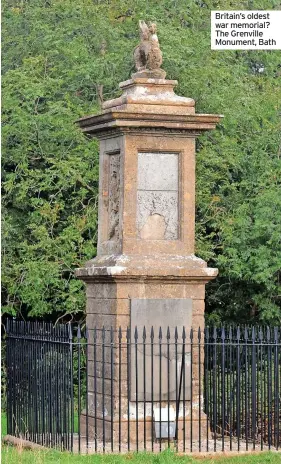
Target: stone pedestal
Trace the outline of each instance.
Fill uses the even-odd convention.
[[[91,405],[93,400],[95,379],[91,377],[93,357],[92,343],[94,326],[117,330],[122,327],[124,338],[127,326],[132,333],[136,324],[142,332],[144,324],[150,331],[151,321],[157,331],[152,300],[162,300],[157,307],[158,326],[170,327],[172,331],[177,320],[188,328],[204,328],[204,308],[205,284],[217,275],[217,270],[208,268],[206,263],[194,255],[195,215],[195,139],[202,131],[214,129],[221,116],[208,114],[196,114],[194,100],[175,95],[173,89],[177,82],[172,80],[140,78],[136,77],[120,84],[123,96],[104,103],[102,115],[82,117],[78,122],[83,132],[100,140],[99,228],[97,257],[87,263],[84,268],[77,269],[76,276],[86,282],[87,302],[87,324],[89,331],[89,396]],[[124,420],[124,435],[126,440],[127,389],[128,381],[125,363],[121,358],[122,394],[117,390],[117,381],[112,388],[111,373],[107,371],[108,386],[105,390],[105,407],[109,429],[112,414],[116,425],[116,434],[118,429],[118,415],[121,409]],[[197,404],[197,417],[199,388],[198,369],[198,357],[195,356],[192,377],[193,404]],[[116,352],[113,371],[114,379],[118,379],[120,359]],[[101,406],[101,393],[98,386],[103,373],[99,370],[96,381],[98,402]],[[97,364],[101,363],[101,352],[96,357]],[[194,433],[197,426],[195,410],[194,415]],[[98,422],[103,414],[99,405]],[[130,402],[134,408],[134,398],[130,397]],[[131,424],[132,440],[135,433]],[[151,411],[144,414],[151,417]]]

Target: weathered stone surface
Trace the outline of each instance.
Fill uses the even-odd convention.
[[[145,325],[148,329],[153,326],[156,332],[161,326],[163,334],[163,339],[166,340],[166,335],[168,327],[170,328],[172,338],[176,327],[181,330],[184,325],[186,328],[191,327],[192,321],[192,300],[188,298],[178,299],[174,298],[166,299],[133,299],[131,301],[131,329],[134,330],[136,326],[140,332]]]
[[[137,396],[140,401],[145,397],[148,401],[151,397],[152,387],[155,401],[159,400],[161,395],[161,400],[171,399],[176,400],[182,364],[184,361],[186,374],[185,391],[186,398],[189,399],[190,395],[190,348],[188,345],[184,348],[185,352],[183,357],[182,338],[182,333],[183,325],[188,331],[192,323],[192,299],[157,299],[153,300],[139,299],[132,299],[131,306],[131,338],[133,342],[131,357],[131,400],[135,400]],[[151,328],[154,327],[155,343],[152,356],[150,344]],[[175,343],[175,329],[177,326],[179,339],[177,346]],[[146,327],[146,343],[143,339],[143,328]],[[135,329],[137,328],[138,335],[137,340]]]
[[[113,298],[109,299],[106,298],[102,299],[89,298],[87,300],[87,314],[112,315],[116,314],[121,315],[129,315],[130,311],[129,300],[121,299],[122,300],[117,300]]]
[[[204,284],[197,282],[188,283],[177,280],[173,283],[169,282],[164,278],[160,283],[154,280],[144,282],[143,280],[130,282],[130,281],[114,283],[88,283],[86,287],[86,296],[90,299],[114,299],[143,298],[156,298],[160,297],[165,298],[192,298],[193,302],[193,312],[203,311],[204,306],[205,288]]]
[[[162,62],[162,54],[159,45],[158,38],[156,32],[157,28],[155,23],[150,23],[147,25],[143,20],[139,20],[140,35],[141,43],[135,48],[134,53],[135,65],[138,72],[136,76],[155,77],[164,78],[166,74],[164,70],[160,69]]]
[[[146,240],[162,240],[170,238],[166,231],[167,229],[164,215],[149,211],[147,211],[146,206],[148,202],[144,201],[143,208],[145,212],[144,213],[142,219],[143,225],[138,224],[139,229],[139,238]],[[141,208],[140,201],[139,205],[141,210]],[[141,198],[144,200],[146,198]],[[154,210],[154,204],[153,207]],[[141,216],[141,214],[138,215]]]
[[[110,155],[109,172],[109,189],[108,193],[109,197],[108,216],[109,214],[108,223],[108,240],[119,240],[120,236],[120,179],[120,153]]]
[[[178,192],[158,191],[139,191],[137,198],[137,226],[139,237],[144,239],[157,240],[176,240],[178,237]]]
[[[178,191],[178,154],[172,153],[163,153],[156,152],[152,153],[138,153],[138,190],[153,191],[157,190],[164,191]]]
[[[178,236],[178,154],[155,152],[153,153],[138,153],[138,169],[137,202],[137,228],[139,237],[145,240],[176,240]]]

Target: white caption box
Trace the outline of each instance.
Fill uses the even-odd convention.
[[[211,49],[218,50],[281,50],[281,11],[269,10],[242,10],[240,11],[211,11]]]

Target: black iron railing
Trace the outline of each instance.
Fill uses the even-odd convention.
[[[279,448],[281,437],[281,328],[255,327],[240,327],[207,328],[203,331],[183,328],[131,328],[115,330],[103,327],[87,331],[79,326],[65,325],[53,327],[51,323],[7,321],[7,405],[8,434],[48,446],[82,453],[139,451],[144,450],[156,452],[170,446],[182,452],[203,451],[266,449]]]

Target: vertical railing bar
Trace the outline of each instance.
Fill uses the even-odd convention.
[[[227,412],[228,428],[229,440],[230,440],[231,420],[231,414],[230,410],[231,404],[231,400],[230,400],[232,392],[231,385],[231,378],[230,357],[231,348],[229,332],[229,327],[227,327],[227,333],[226,338],[227,336],[226,347],[226,355],[227,375],[227,389],[226,396]]]
[[[143,399],[144,403],[144,450],[146,450],[146,329],[144,325],[143,332],[143,381],[144,395]]]
[[[190,404],[190,452],[194,451],[193,450],[193,330],[191,327],[190,334],[190,397],[191,395]]]
[[[185,327],[183,327],[182,338],[183,344],[182,351],[183,349],[182,356],[182,372],[183,392],[183,450],[185,453],[186,447],[186,400],[185,396],[186,388],[186,355],[185,351],[186,337],[186,332]],[[191,377],[191,387],[192,385],[192,375]],[[191,399],[192,397],[192,390],[191,392]],[[191,363],[192,365],[192,360]]]
[[[54,447],[54,415],[53,411],[54,405],[54,386],[53,382],[54,378],[53,374],[54,362],[54,348],[55,344],[53,341],[53,327],[51,323],[49,327],[50,347],[50,366],[49,370],[50,386],[50,423],[51,427],[50,434],[51,447]],[[36,402],[37,404],[37,400],[36,398]],[[37,415],[36,413],[35,418]]]
[[[175,364],[176,368],[175,376],[176,386],[176,431],[175,435],[176,445],[176,452],[178,452],[179,448],[178,438],[177,436],[178,424],[178,420],[179,420],[177,411],[178,409],[178,405],[180,401],[180,398],[178,398],[178,330],[176,326],[175,328],[175,354],[176,360]]]
[[[128,453],[130,450],[130,331],[128,326],[127,329],[126,333],[127,345],[127,393],[128,391],[127,400],[127,439]]]
[[[95,325],[93,332],[93,336],[94,360],[94,409],[95,413],[94,420],[94,432],[95,452],[97,452],[97,437],[98,433],[97,428],[97,417],[98,413],[97,406],[97,329]],[[102,353],[104,348],[103,345],[103,338],[102,339]],[[88,378],[87,380],[87,385],[88,383]],[[102,332],[102,337],[103,337],[103,333]]]
[[[105,453],[105,328],[103,325],[102,332],[102,435],[103,453]]]
[[[30,342],[25,339],[23,340],[22,353],[22,361],[21,365],[22,375],[22,400],[23,404],[22,409],[22,415],[24,427],[24,438],[28,440],[28,425],[27,416],[26,399],[27,393],[26,388],[28,389],[27,383],[26,380],[26,375],[28,360],[28,347]],[[23,320],[22,327],[22,332],[25,336],[26,332],[26,324]],[[38,437],[38,433],[37,431],[36,441],[37,443]]]
[[[54,331],[52,323],[50,326],[51,332],[51,364],[50,368],[51,386],[50,391],[51,389],[51,396],[50,394],[51,400],[51,446],[54,447],[55,445],[54,430],[55,432],[54,424],[55,416],[54,412],[55,402],[55,398],[54,393],[55,395],[54,380],[54,354],[56,345],[54,342]]]
[[[16,432],[15,427],[15,357],[14,355],[16,347],[15,339],[14,338],[10,338],[10,344],[11,348],[10,353],[10,361],[11,365],[10,376],[11,386],[12,384],[11,391],[11,411],[10,415],[11,423],[11,435],[15,435]],[[13,334],[14,326],[14,322],[12,319],[10,322],[10,330],[11,334]]]
[[[71,390],[70,391],[70,398],[71,406],[70,404],[71,409],[70,413],[71,427],[71,442],[70,446],[71,452],[73,452],[73,448],[74,428],[74,393],[73,388],[74,390],[73,373],[73,337],[71,324],[69,322],[69,332],[70,352],[70,381],[71,379],[70,386]]]
[[[170,448],[170,330],[168,325],[166,337],[167,339],[167,390],[168,412],[168,448]]]
[[[80,455],[81,451],[81,431],[80,427],[81,407],[81,329],[80,324],[79,322],[77,329],[77,345],[78,354],[77,352],[78,360],[78,410],[78,452]]]
[[[175,328],[175,334],[174,338],[175,342],[175,385],[176,405],[176,429],[175,433],[176,447],[176,452],[178,452],[178,438],[177,434],[178,428],[178,407],[180,400],[180,398],[178,396],[178,331],[176,326]]]
[[[16,343],[16,339],[12,337],[11,342],[12,344],[13,342],[13,347],[11,350],[11,363],[12,367],[11,376],[12,386],[13,384],[12,390],[13,394],[12,399],[12,405],[11,414],[12,424],[11,428],[12,430],[12,434],[16,436],[16,370],[15,361]],[[11,332],[14,336],[15,327],[13,319],[11,322]]]
[[[22,342],[23,342],[22,338],[19,337],[19,345],[20,347],[18,355],[18,424],[20,436],[22,437],[23,433],[22,432],[22,406],[21,387],[21,380],[22,370],[21,368],[22,364],[22,360],[21,358],[23,350]],[[18,321],[18,332],[20,335],[20,327],[21,321]]]
[[[206,450],[208,453],[209,449],[209,331],[208,327],[205,327],[204,332],[204,387],[204,402],[206,418]]]
[[[137,325],[135,328],[134,338],[135,348],[135,378],[136,398],[136,450],[138,453],[139,447],[139,432],[138,427],[139,423],[138,418],[139,414],[138,413],[138,406],[139,408],[138,401],[138,334]]]
[[[54,394],[53,376],[54,356],[54,347],[53,336],[54,336],[53,332],[53,328],[52,323],[49,327],[50,339],[51,339],[50,346],[50,367],[49,371],[50,381],[50,400],[51,398],[50,405],[50,419],[51,429],[50,433],[51,443],[51,447],[54,447],[54,415],[53,411],[54,405],[54,397],[53,392]],[[35,418],[38,415],[36,414]],[[37,404],[37,399],[36,402]]]
[[[259,420],[260,414],[259,416],[260,406],[260,393],[259,389],[260,383],[260,357],[259,355],[260,347],[258,338],[259,334],[259,329],[256,325],[256,332],[255,330],[256,340],[256,396],[257,400],[256,417],[256,430],[258,430],[259,426]],[[251,430],[249,430],[249,436],[251,436]],[[250,397],[250,390],[249,392],[249,399]]]
[[[10,319],[8,318],[6,322],[6,371],[7,381],[6,400],[7,422],[7,434],[11,435],[12,434],[11,425],[11,402],[12,404],[11,395],[11,386],[10,373],[11,369],[10,358],[10,340],[9,336],[10,326]],[[28,404],[29,406],[29,401]]]
[[[50,337],[48,331],[48,324],[47,321],[44,325],[44,337],[48,340],[46,341],[47,351],[47,356],[44,362],[46,371],[46,375],[45,379],[46,383],[46,392],[47,414],[47,421],[46,425],[47,439],[47,446],[51,448],[51,428],[52,430],[51,423],[51,396],[50,392],[51,388],[50,369],[50,360],[51,354]],[[34,401],[34,412],[37,399],[36,396],[36,379],[35,384],[34,392],[35,390]],[[40,342],[37,340],[36,347],[38,348]],[[35,380],[37,376],[36,368],[35,371]],[[39,323],[37,329],[37,334],[39,335],[38,331],[39,329]],[[34,415],[34,422],[36,419],[36,412]]]
[[[256,371],[257,367],[256,358],[256,348],[255,341],[256,336],[255,329],[253,326],[252,331],[252,396],[253,400],[252,401],[252,430],[253,448],[255,451],[256,443],[256,421],[257,417],[256,400]]]
[[[263,388],[263,380],[264,376],[263,369],[263,333],[261,327],[259,332],[260,352],[260,398],[261,398],[260,402],[260,406],[261,432],[261,450],[263,450],[263,402],[263,397],[264,393]]]
[[[272,400],[271,396],[272,390],[272,382],[271,361],[271,356],[270,335],[270,330],[268,326],[267,329],[267,399],[268,397],[267,411],[268,417],[267,415],[268,421],[268,447],[270,451],[272,443],[271,438],[272,427],[271,424],[271,416]]]
[[[121,412],[122,414],[121,405],[121,379],[122,369],[121,371],[122,363],[122,333],[121,326],[119,326],[118,336],[119,346],[118,344],[119,358],[119,373],[118,377],[119,385],[119,414],[118,412],[119,418],[119,442],[118,447],[120,453],[121,451]]]
[[[57,437],[57,442],[56,446],[58,447],[61,452],[62,450],[62,441],[63,443],[62,435],[63,431],[62,426],[62,415],[61,410],[62,412],[61,397],[61,372],[62,374],[61,367],[61,357],[62,359],[61,351],[62,343],[60,324],[57,328],[57,337],[60,343],[58,344],[57,351],[57,369],[56,374],[57,394],[56,392],[57,398],[57,423],[56,427]],[[40,401],[41,403],[41,399],[40,397]],[[40,422],[41,424],[41,419]]]
[[[237,429],[237,433],[238,451],[240,451],[240,417],[241,413],[240,406],[240,359],[240,328],[238,325],[237,332],[237,360],[236,358],[237,366],[237,394],[236,411]]]
[[[21,437],[23,437],[22,420],[22,398],[21,389],[22,371],[21,366],[22,368],[22,359],[21,359],[23,351],[23,341],[21,337],[19,337],[19,344],[20,350],[19,348],[18,365],[18,372],[19,370],[18,379],[18,401],[19,405],[18,412],[18,416],[19,432]],[[19,336],[21,332],[20,327],[21,321],[18,321],[18,330]],[[34,436],[33,441],[35,441],[35,433]],[[34,412],[35,410],[35,402],[34,404]]]
[[[214,342],[214,359],[213,380],[213,408],[214,428],[214,451],[216,451],[217,439],[217,330],[215,326],[214,328],[213,336]]]
[[[222,451],[224,451],[225,447],[225,437],[224,439],[225,433],[225,330],[223,326],[222,331],[221,341],[222,343]]]
[[[258,352],[258,346],[259,345],[255,344],[255,354],[253,351],[253,343],[249,343],[248,348],[248,366],[249,366],[247,374],[248,382],[247,395],[248,399],[248,403],[246,415],[247,436],[248,440],[252,440],[252,449],[254,449],[254,443],[252,439],[253,436],[253,412],[251,406],[251,401],[253,386],[252,386],[253,366],[255,371],[255,382],[254,386],[256,401],[256,409],[255,413],[256,419],[255,418],[256,423],[255,427],[257,430],[258,418],[259,402],[258,387],[259,375],[258,356],[257,358]],[[252,338],[254,334],[255,341],[256,343],[256,335],[257,335],[256,331],[253,332],[253,326],[252,328]],[[253,363],[253,355],[255,359]]]
[[[17,399],[18,381],[18,371],[17,367],[18,363],[17,358],[19,350],[19,345],[17,337],[17,321],[13,321],[13,329],[15,336],[15,338],[13,338],[14,343],[13,358],[13,362],[14,370],[13,368],[14,389],[14,412],[13,410],[14,418],[14,431],[15,436],[18,436],[18,403]]]
[[[55,346],[55,365],[54,369],[55,397],[54,406],[55,410],[54,415],[54,427],[55,443],[55,447],[58,448],[59,440],[59,422],[60,418],[59,397],[59,375],[60,377],[59,370],[59,355],[60,345],[59,328],[55,326],[54,329],[55,336],[55,340],[58,342]],[[39,424],[40,422],[40,407],[39,409]]]
[[[30,331],[31,334],[32,332],[33,338],[31,349],[34,355],[35,352],[36,362],[32,361],[31,371],[32,379],[29,385],[33,392],[38,388],[37,382],[35,376],[35,370],[38,369],[39,397],[42,408],[39,404],[39,411],[41,408],[41,419],[42,423],[41,428],[41,444],[43,445],[45,442],[45,407],[46,403],[45,398],[45,375],[44,368],[45,362],[44,349],[45,343],[37,340],[36,332],[38,325],[31,322]],[[32,423],[32,430],[33,428],[33,411],[31,411],[30,416],[30,426]],[[31,393],[31,407],[33,410],[33,401],[34,393]],[[41,330],[44,329],[44,322],[41,326]],[[43,393],[43,398],[41,397]],[[37,441],[40,442],[40,440]]]
[[[17,355],[19,347],[17,337],[12,340],[14,341],[13,360],[13,364],[14,368],[13,370],[14,388],[14,407],[13,412],[14,432],[15,436],[17,436],[18,430],[17,424],[18,422],[17,407],[18,409],[17,400],[17,375],[18,377],[17,368]],[[16,335],[16,321],[13,321],[13,326],[14,332]]]
[[[111,416],[110,414],[111,420],[111,451],[113,452],[114,445],[113,441],[114,437],[113,432],[113,424],[114,414],[113,403],[114,399],[113,382],[114,378],[113,365],[114,345],[114,338],[113,327],[111,327],[110,332],[110,350],[111,370],[110,388],[111,394]]]
[[[85,423],[86,431],[86,454],[90,453],[89,452],[89,396],[88,398],[89,393],[88,389],[89,369],[89,335],[87,325],[85,328],[85,347],[86,367],[85,378],[86,382],[85,401],[85,415],[86,425]],[[94,375],[96,378],[96,373],[94,370]],[[94,434],[96,437],[96,428]],[[95,418],[96,416],[96,411],[95,413]]]
[[[30,436],[31,422],[30,418],[31,414],[31,387],[30,383],[31,379],[31,352],[30,348],[32,348],[32,344],[30,341],[27,348],[27,354],[26,352],[27,358],[27,396],[26,394],[27,402],[27,423],[28,437],[25,437],[30,440]],[[30,333],[30,322],[27,322],[26,331],[28,338],[31,338]],[[40,383],[40,379],[39,377],[39,381]]]
[[[248,362],[248,329],[246,326],[244,330],[245,350],[245,389],[244,393],[245,405],[245,430],[246,448],[247,452],[248,450],[248,430],[249,418],[248,397],[248,386],[249,382],[248,375],[248,367],[249,369]],[[252,354],[252,361],[253,359],[253,352]],[[253,369],[252,371],[252,376],[253,374]],[[253,337],[253,332],[252,335]]]
[[[274,327],[274,377],[275,381],[274,390],[274,398],[275,402],[274,407],[275,420],[274,429],[274,434],[275,438],[274,443],[277,450],[278,450],[279,446],[279,385],[278,364],[278,332],[277,327]]]
[[[159,436],[160,444],[159,448],[161,453],[162,447],[162,399],[162,330],[160,325],[159,332],[159,409],[160,431]]]
[[[198,331],[198,352],[199,372],[199,389],[198,387],[199,393],[199,452],[201,452],[201,438],[202,430],[201,423],[202,419],[201,410],[201,330],[199,326]]]
[[[154,407],[154,330],[152,325],[150,334],[151,342],[151,447],[152,453],[154,450],[154,432],[153,428],[154,418],[154,413],[153,409]]]
[[[234,396],[233,385],[234,384],[233,380],[234,376],[233,367],[233,347],[232,332],[232,328],[230,325],[229,332],[229,349],[230,357],[229,355],[230,361],[230,391],[229,406],[230,436],[230,451],[232,451],[232,441],[233,421],[233,400]]]
[[[23,436],[25,440],[27,436],[27,427],[25,409],[26,409],[25,404],[25,397],[24,393],[25,387],[25,374],[26,366],[25,366],[27,350],[27,341],[24,339],[22,339],[21,361],[21,393],[22,409],[21,416],[23,424]],[[21,326],[21,333],[24,334],[25,332],[25,323],[26,322],[22,321]]]
[[[68,397],[68,377],[69,379],[68,370],[69,346],[69,340],[68,344],[62,346],[62,351],[63,357],[62,355],[63,371],[62,385],[63,411],[63,448],[69,450],[69,438],[68,415],[69,408]],[[67,325],[62,330],[62,334],[65,340]],[[43,426],[44,425],[45,417],[42,421]]]
[[[49,365],[48,361],[50,348],[49,341],[49,340],[46,335],[47,331],[47,323],[43,321],[43,332],[44,336],[46,339],[46,349],[47,355],[44,359],[45,374],[44,376],[46,396],[46,433],[45,437],[47,446],[50,447],[50,394],[49,389],[50,391],[49,370]],[[34,412],[35,410],[36,394],[34,394]],[[35,380],[36,378],[36,370],[35,368],[34,374]],[[34,345],[38,348],[39,341]],[[37,323],[36,331],[38,334],[38,325]],[[34,391],[36,391],[36,380],[35,382],[35,386]],[[34,415],[34,422],[35,420],[35,413]]]

